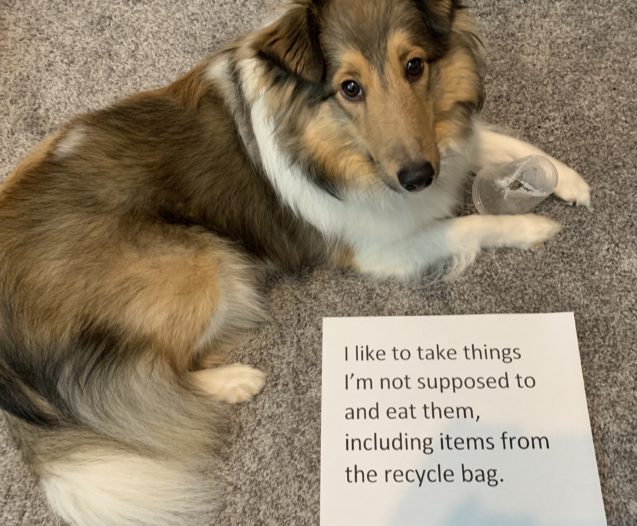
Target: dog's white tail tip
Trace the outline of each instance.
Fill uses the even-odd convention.
[[[189,470],[178,463],[167,463],[125,452],[114,451],[88,451],[78,452],[61,460],[50,461],[43,468],[42,482],[50,505],[60,517],[71,524],[79,526],[140,526],[144,525],[163,526],[202,525],[211,522],[209,515],[205,520],[204,515],[211,510],[214,494],[209,481],[195,469]]]

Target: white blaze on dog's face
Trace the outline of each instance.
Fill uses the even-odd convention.
[[[357,190],[384,187],[400,193],[414,193],[431,186],[440,174],[442,147],[468,133],[472,114],[480,106],[482,90],[478,41],[471,31],[470,22],[454,0],[303,0],[267,35],[263,44],[266,57],[275,56],[274,67],[287,67],[293,75],[276,77],[288,88],[280,97],[287,118],[281,119],[285,145],[306,160],[320,185]],[[306,99],[297,96],[310,92]]]

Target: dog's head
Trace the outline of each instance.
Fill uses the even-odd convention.
[[[285,115],[280,127],[297,159],[305,162],[336,186],[373,187],[382,182],[396,192],[415,192],[432,185],[440,171],[441,151],[445,145],[469,132],[472,114],[482,103],[479,45],[468,20],[457,0],[298,0],[257,42],[259,57],[271,66],[273,85],[282,88],[280,113]]]

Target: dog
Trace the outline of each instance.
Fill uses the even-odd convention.
[[[77,117],[40,143],[6,180],[0,190],[0,403],[26,461],[41,478],[50,505],[64,520],[77,525],[200,524],[203,503],[212,489],[202,467],[225,447],[229,405],[251,399],[264,387],[264,373],[244,364],[223,365],[221,355],[239,333],[265,319],[260,283],[270,269],[290,271],[315,263],[351,269],[380,278],[417,279],[436,268],[453,275],[469,265],[484,247],[531,248],[554,237],[561,226],[539,215],[453,217],[469,172],[541,152],[523,141],[499,134],[478,120],[483,98],[483,49],[469,14],[457,0],[297,0],[288,5],[277,20],[225,46],[168,87],[132,96],[105,109]],[[560,177],[555,195],[569,203],[589,205],[589,186],[576,172],[553,158]]]

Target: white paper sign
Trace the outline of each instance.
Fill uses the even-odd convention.
[[[332,526],[604,526],[606,522],[589,421],[573,313],[559,314],[365,318],[324,318],[323,327],[322,434],[321,443],[321,525]]]

